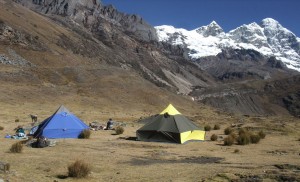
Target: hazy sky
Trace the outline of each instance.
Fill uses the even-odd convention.
[[[178,28],[184,28],[190,30],[208,24],[214,20],[227,32],[243,24],[248,24],[254,22],[260,23],[262,19],[270,17],[278,21],[282,25],[300,37],[300,0],[102,0],[104,5],[113,4],[119,11],[131,14],[137,14],[141,16],[149,23],[154,26],[161,25],[172,25]]]

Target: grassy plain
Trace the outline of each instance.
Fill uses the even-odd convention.
[[[143,125],[135,121],[143,115],[138,114],[127,116],[114,114],[118,121],[126,123],[125,132],[121,135],[115,135],[115,131],[92,131],[91,139],[57,139],[57,146],[40,149],[25,147],[22,153],[14,154],[9,152],[10,147],[16,140],[3,138],[6,133],[12,134],[14,128],[18,125],[29,126],[31,122],[27,113],[38,106],[34,104],[27,104],[23,105],[1,105],[0,118],[0,125],[5,128],[0,133],[0,160],[10,164],[10,172],[0,173],[0,179],[12,181],[137,181],[226,181],[234,180],[241,181],[251,180],[268,181],[296,181],[300,179],[299,171],[300,165],[299,154],[300,156],[299,126],[299,119],[288,117],[238,117],[217,113],[213,115],[202,113],[202,116],[190,116],[196,124],[202,126],[209,123],[213,128],[213,124],[220,124],[221,129],[207,132],[206,141],[202,142],[191,142],[181,145],[177,144],[134,141],[135,131]],[[223,146],[224,128],[237,123],[256,132],[263,130],[267,135],[265,139],[261,140],[258,144]],[[76,180],[67,176],[67,167],[77,159],[83,159],[92,166],[92,172],[88,178]],[[102,115],[94,110],[81,108],[73,105],[68,108],[87,123],[95,120],[104,123],[110,113]],[[40,118],[45,118],[54,112],[52,106],[43,105],[39,111]],[[217,134],[219,138],[214,142],[209,140],[212,134]],[[20,123],[15,123],[15,117],[20,119]]]

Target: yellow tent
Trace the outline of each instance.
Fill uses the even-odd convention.
[[[137,136],[138,140],[147,141],[154,141],[169,142],[184,143],[188,141],[194,140],[201,141],[205,140],[205,132],[198,127],[191,121],[180,113],[171,103],[167,108],[162,111],[159,115],[150,119],[146,118],[146,120],[150,120],[146,124],[137,131]]]

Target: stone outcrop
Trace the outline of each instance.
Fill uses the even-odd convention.
[[[114,7],[111,5],[106,6],[102,5],[101,0],[35,0],[31,1],[23,0],[14,0],[23,5],[32,9],[37,12],[47,15],[58,15],[66,18],[66,19],[82,25],[88,29],[92,29],[92,31],[105,31],[101,25],[104,19],[105,20],[116,26],[124,32],[131,35],[140,40],[148,42],[153,41],[157,41],[158,39],[156,34],[156,30],[139,16],[137,15],[131,15],[120,12]]]
[[[28,48],[34,50],[40,51],[44,51],[47,50],[47,46],[40,42],[38,36],[34,36],[30,34],[23,31],[17,30],[7,25],[2,21],[0,19],[0,42],[4,44],[11,45],[17,45]]]

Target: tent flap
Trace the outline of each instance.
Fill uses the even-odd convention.
[[[180,134],[180,139],[181,143],[184,143],[191,140],[195,141],[196,140],[201,141],[205,140],[205,131],[197,130],[193,130],[195,131],[189,131],[181,133]]]

